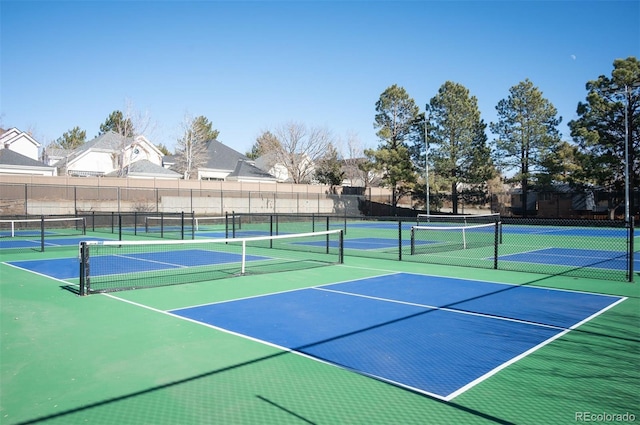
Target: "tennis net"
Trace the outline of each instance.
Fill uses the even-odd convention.
[[[80,243],[80,295],[100,292],[106,292],[208,281],[226,277],[304,269],[334,264],[343,263],[343,234],[341,229],[321,232],[245,238],[154,241],[84,241]]]
[[[162,214],[158,216],[147,216],[144,218],[145,222],[145,231],[149,236],[154,235],[164,238],[185,239],[192,239],[193,232],[195,231],[195,222],[193,214],[178,213],[170,214]]]
[[[480,248],[492,247],[497,256],[499,239],[499,222],[490,223],[461,226],[412,226],[411,231],[411,255],[432,254],[443,252],[475,249]]]
[[[45,247],[55,247],[60,245],[56,243],[56,239],[72,236],[86,235],[86,220],[82,217],[60,217],[52,218],[43,216],[39,218],[19,219],[4,219],[0,220],[0,239],[4,239],[5,243],[0,244],[3,249],[12,248],[16,249],[23,248],[40,251],[44,251]]]
[[[155,234],[161,237],[170,237],[182,239],[193,239],[194,232],[212,231],[225,232],[232,226],[230,224],[234,217],[230,215],[222,216],[195,216],[191,214],[180,213],[171,215],[165,214],[157,216],[148,216],[144,217],[145,232],[150,236]]]
[[[494,223],[500,221],[500,213],[492,213],[488,214],[471,214],[465,215],[431,214],[417,214],[417,225],[444,224],[448,224],[454,226],[463,226],[490,223]]]

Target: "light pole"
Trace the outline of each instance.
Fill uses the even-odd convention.
[[[630,103],[629,96],[628,85],[625,84],[625,101],[626,101],[624,106],[625,110],[624,116],[625,122],[625,222],[627,226],[630,224],[630,178],[629,173],[630,175],[629,167],[630,169],[629,154],[629,134],[628,115],[628,111]]]
[[[630,141],[629,115],[630,101],[630,92],[640,86],[640,83],[635,83],[629,87],[628,83],[624,85],[624,90],[620,91],[614,91],[620,88],[616,85],[612,85],[609,90],[604,91],[616,94],[623,94],[625,99],[624,104],[624,129],[625,133],[624,140],[624,166],[625,188],[624,187],[625,195],[625,215],[624,217],[627,227],[630,223],[630,200],[632,193],[630,183],[630,176],[632,168],[629,157],[630,153],[630,149],[629,145]]]
[[[426,213],[428,217],[430,214],[430,195],[429,172],[429,149],[428,132],[428,128],[430,120],[430,113],[427,119],[427,113],[428,105],[426,105],[425,112],[425,128],[424,133],[425,131],[425,170],[426,192]]]

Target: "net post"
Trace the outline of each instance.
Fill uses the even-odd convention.
[[[194,240],[195,238],[195,232],[197,227],[199,231],[199,225],[197,219],[195,215],[195,211],[192,211],[191,213],[192,225],[191,230],[192,228],[191,235],[191,239]]]
[[[122,215],[120,212],[118,215],[118,234],[119,240],[122,240]]]
[[[160,214],[160,232],[161,238],[164,238],[164,214],[162,211]]]
[[[236,236],[236,218],[235,213],[236,212],[232,211],[232,238],[235,238]]]
[[[181,211],[180,218],[180,225],[181,229],[180,230],[181,240],[184,240],[184,226],[185,222],[184,211]]]
[[[500,223],[499,221],[495,223],[494,238],[494,269],[498,269],[498,253],[499,239],[501,239],[501,221]]]
[[[468,248],[467,247],[466,242],[466,230],[464,226],[462,229],[463,248],[464,249]],[[465,221],[465,227],[466,225],[466,219]]]
[[[272,236],[273,236],[273,229],[274,225],[273,221],[273,214],[271,214],[270,217],[270,226],[269,235]],[[272,242],[272,240],[270,240],[270,246],[268,247],[272,248],[273,247]],[[277,216],[276,218],[276,234],[277,232]]]
[[[242,240],[242,247],[241,266],[241,275],[245,275],[246,259],[246,240]]]
[[[415,255],[415,227],[413,226],[411,227],[410,236],[410,255]]]
[[[41,215],[41,230],[41,237],[40,252],[44,252],[45,248],[45,222],[44,215]]]
[[[633,241],[635,230],[635,217],[629,217],[629,248],[628,246],[629,253],[628,257],[629,259],[629,282],[633,283],[633,261],[635,260],[634,256],[634,252]]]
[[[344,263],[344,233],[342,229],[339,233],[339,263],[342,264]]]
[[[137,235],[137,222],[138,220],[137,215],[137,211],[134,211],[134,235]]]
[[[86,260],[88,259],[88,250],[86,242],[80,242],[79,269],[79,295],[83,296],[88,294],[88,281],[87,277],[88,265]]]
[[[86,219],[85,217],[81,217],[82,233],[82,235],[86,235]]]
[[[328,254],[330,253],[330,235],[331,234],[327,233],[325,238],[326,244],[326,248],[325,253]],[[327,215],[326,220],[326,230],[328,233],[329,227],[329,218]]]

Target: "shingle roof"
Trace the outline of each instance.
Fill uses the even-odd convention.
[[[69,163],[90,149],[100,149],[110,151],[116,151],[122,148],[123,145],[126,145],[131,142],[132,138],[126,138],[119,134],[112,131],[107,132],[83,144],[71,152],[69,156],[56,163],[56,165]]]
[[[244,160],[239,160],[236,165],[236,167],[232,173],[230,173],[228,177],[248,177],[252,178],[261,179],[276,180],[276,177],[265,171],[255,166],[252,162]]]
[[[9,149],[0,149],[0,164],[5,165],[24,166],[31,167],[35,167],[52,168],[47,166],[43,163],[16,152]]]
[[[207,142],[207,152],[208,158],[206,163],[203,168],[222,170],[231,170],[239,160],[248,160],[249,158],[229,147],[215,140],[211,140]]]
[[[45,150],[45,152],[48,156],[53,157],[65,157],[70,154],[73,151],[68,149],[57,148],[47,147]]]
[[[140,160],[130,164],[128,167],[127,174],[130,175],[142,174],[147,175],[153,175],[165,177],[171,177],[180,178],[181,176],[180,174],[153,163],[147,160]],[[108,176],[115,176],[119,175],[117,170],[113,172],[106,175]]]

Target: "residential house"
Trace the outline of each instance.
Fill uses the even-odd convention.
[[[246,160],[239,160],[236,165],[236,167],[233,172],[228,175],[225,180],[228,181],[248,182],[255,183],[253,182],[268,183],[276,183],[277,181],[276,177],[257,167],[252,161]]]
[[[14,128],[4,131],[0,129],[0,174],[12,174],[35,175],[56,176],[56,169],[38,160],[40,144],[29,134]]]
[[[176,180],[182,177],[180,174],[166,168],[158,165],[146,159],[142,159],[131,163],[124,167],[123,171],[117,170],[105,175],[111,177],[125,176],[129,178],[154,179],[171,179]]]
[[[225,181],[260,182],[265,183],[276,183],[276,178],[258,167],[249,158],[216,140],[209,140],[206,145],[206,159],[204,163],[198,167],[197,174],[198,179],[202,180]],[[170,164],[173,170],[178,171],[174,166],[180,161],[174,156],[170,157],[165,157],[165,165]]]
[[[244,155],[227,146],[216,140],[209,140],[206,145],[206,162],[198,168],[198,180],[207,180],[224,181],[236,168],[239,161],[248,161],[249,159]]]
[[[72,152],[72,150],[48,146],[42,150],[41,161],[47,165],[53,166],[61,160],[69,156]]]
[[[12,128],[5,131],[0,130],[0,149],[9,149],[33,160],[38,160],[39,156],[39,150],[42,145],[38,142],[29,134],[16,128]]]
[[[111,176],[149,178],[180,179],[180,175],[163,167],[163,154],[142,135],[134,137],[125,137],[112,131],[109,131],[75,149],[67,156],[61,159],[55,164],[61,172],[58,173],[74,176]]]

